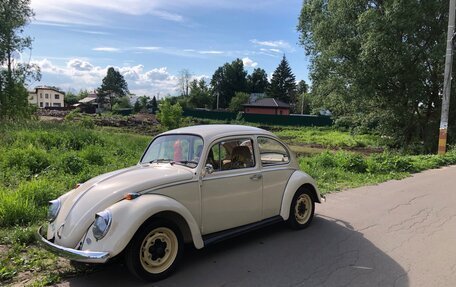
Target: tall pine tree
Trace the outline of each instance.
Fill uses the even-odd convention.
[[[114,69],[113,67],[109,67],[107,71],[107,75],[103,78],[101,87],[97,90],[99,101],[105,102],[107,97],[109,98],[109,102],[112,110],[114,104],[116,99],[125,96],[129,94],[128,85],[126,81],[120,72]]]
[[[291,103],[295,101],[296,89],[295,77],[286,59],[285,55],[284,55],[279,65],[274,72],[271,81],[268,91],[268,97],[272,97],[280,100],[287,103]]]

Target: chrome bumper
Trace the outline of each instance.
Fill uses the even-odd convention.
[[[322,203],[326,202],[326,196],[324,195],[320,195],[321,200],[321,204]]]
[[[41,246],[55,254],[59,256],[67,258],[71,260],[82,262],[91,263],[102,263],[106,262],[109,258],[109,252],[85,251],[73,249],[57,245],[47,240],[42,234],[42,230],[43,226],[40,226],[36,234],[37,239]]]

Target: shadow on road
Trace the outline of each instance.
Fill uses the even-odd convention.
[[[409,286],[407,273],[400,265],[356,231],[347,223],[318,215],[308,229],[300,231],[289,230],[284,224],[279,224],[200,250],[187,246],[184,258],[176,273],[166,280],[152,284],[139,281],[130,275],[127,269],[121,262],[104,266],[94,273],[83,277],[71,279],[63,285],[75,287],[90,286],[211,286]]]

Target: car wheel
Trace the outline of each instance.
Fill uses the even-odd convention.
[[[161,280],[169,276],[174,270],[182,254],[183,248],[183,243],[182,236],[178,228],[173,224],[165,220],[157,219],[145,224],[135,235],[129,245],[126,251],[126,263],[131,273],[142,280],[149,281],[156,281]]]
[[[291,228],[296,229],[303,229],[309,226],[314,216],[315,204],[314,200],[312,198],[312,194],[310,190],[304,188],[300,188],[296,193],[293,198],[291,205],[289,217],[287,222]]]

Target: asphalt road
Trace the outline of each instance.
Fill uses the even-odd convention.
[[[329,195],[326,203],[317,206],[317,215],[310,228],[300,231],[292,231],[281,223],[259,231],[200,250],[186,250],[182,264],[172,277],[154,284],[146,284],[132,277],[120,262],[104,266],[95,273],[64,282],[59,286],[199,286],[414,286],[456,286],[456,166],[423,172],[401,181],[391,181],[375,186],[363,187]]]

